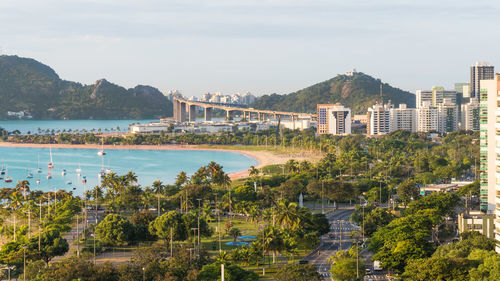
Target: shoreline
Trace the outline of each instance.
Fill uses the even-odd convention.
[[[217,148],[204,147],[199,145],[106,145],[102,146],[97,144],[44,144],[22,143],[0,142],[0,147],[10,147],[33,148],[52,148],[75,149],[93,149],[98,150],[104,147],[105,150],[174,150],[197,151],[220,151],[238,153],[254,159],[259,163],[255,167],[259,169],[265,166],[275,164],[283,164],[290,159],[294,159],[298,161],[308,160],[309,161],[314,160],[310,158],[302,155],[298,156],[291,154],[280,154],[267,151],[255,151],[239,150],[235,148]],[[246,178],[249,176],[249,169],[228,174],[231,180]]]

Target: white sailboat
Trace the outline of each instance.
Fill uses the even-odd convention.
[[[101,156],[101,160],[102,164],[101,165],[101,169],[99,173],[98,174],[98,178],[101,180],[105,175],[104,164],[104,160],[103,156]]]
[[[10,176],[8,176],[8,168],[6,168],[5,175],[5,180],[3,180],[7,183],[9,183],[13,181],[12,177]]]
[[[80,176],[80,175],[82,171],[80,164],[79,162],[79,165],[77,169],[75,170],[78,176]]]
[[[33,178],[33,174],[28,171],[30,170],[27,170],[27,173],[26,178],[29,178],[27,179],[32,178]]]
[[[61,173],[63,177],[64,176],[65,176],[67,172],[66,171],[64,168]]]
[[[6,170],[3,163],[3,159],[2,162],[0,170],[0,175],[5,175],[5,170]]]
[[[52,151],[50,147],[49,150],[50,148],[50,162],[48,164],[48,169],[53,169],[54,165],[53,167]]]
[[[110,164],[109,165],[110,161],[108,158],[108,168],[106,170],[106,175],[110,174],[111,173]]]
[[[37,173],[41,173],[42,171],[41,167],[40,169],[39,160],[39,154],[38,152],[37,165]]]
[[[107,154],[106,153],[104,150],[104,145],[103,147],[104,143],[103,144],[104,140],[105,139],[101,138],[101,150],[97,152],[98,157],[99,156],[103,156]]]

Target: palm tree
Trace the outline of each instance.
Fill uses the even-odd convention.
[[[156,194],[157,194],[158,202],[158,208],[157,213],[158,211],[158,217],[159,217],[161,212],[160,211],[160,195],[163,189],[163,186],[161,181],[157,180],[158,181],[153,182],[153,189]]]
[[[17,211],[17,210],[23,206],[23,199],[21,195],[18,191],[13,191],[10,196],[10,200],[9,207]]]
[[[284,227],[295,229],[298,225],[299,219],[298,207],[297,203],[293,202],[289,202],[285,199],[281,199],[278,203],[275,208],[275,214],[276,222]]]
[[[241,235],[241,233],[240,229],[236,228],[231,228],[231,229],[228,234],[233,237],[234,241],[236,241],[237,237]]]
[[[284,247],[284,244],[282,234],[277,228],[273,227],[270,227],[265,230],[264,239],[263,238],[264,244],[264,248],[266,252],[270,252],[269,251],[273,252],[273,263],[277,262],[276,261],[276,255],[282,251]]]
[[[15,190],[23,192],[24,200],[26,200],[27,194],[30,190],[29,182],[26,180],[21,180],[23,181],[18,180],[18,182],[15,188]]]

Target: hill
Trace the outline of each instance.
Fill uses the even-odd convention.
[[[363,73],[356,73],[352,76],[344,75],[339,75],[331,79],[311,86],[293,93],[285,95],[272,94],[260,97],[252,106],[253,108],[289,111],[308,113],[316,113],[316,104],[325,103],[341,103],[346,106],[350,107],[354,114],[362,114],[366,113],[368,107],[372,106],[376,101],[380,100],[380,87],[381,81]],[[389,84],[383,83],[383,98],[385,103],[389,100],[394,104],[406,103],[410,107],[415,107],[415,96],[409,92],[390,86]]]
[[[16,56],[0,56],[0,119],[7,119],[7,111],[27,111],[36,119],[140,119],[164,117],[172,116],[172,103],[156,88],[140,85],[130,89],[119,86],[102,79],[91,85],[83,85],[79,83],[62,80],[53,69],[35,60]]]

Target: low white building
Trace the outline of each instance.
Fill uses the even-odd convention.
[[[460,126],[462,130],[469,130],[478,131],[480,130],[479,109],[479,103],[477,99],[475,98],[471,98],[470,102],[461,106],[461,126]]]

